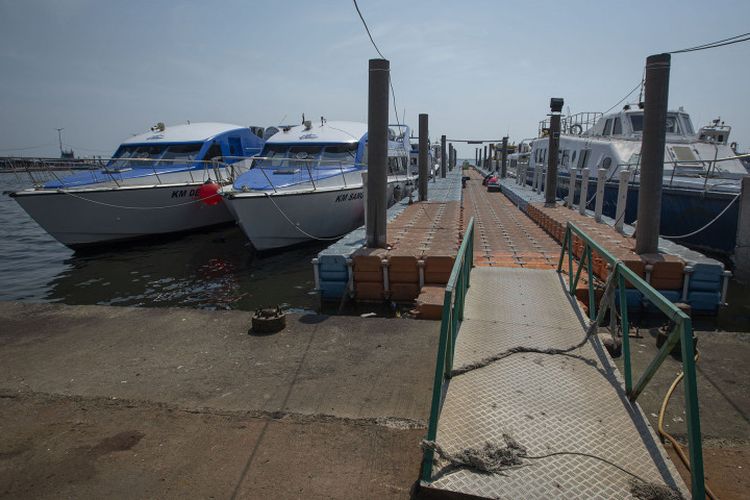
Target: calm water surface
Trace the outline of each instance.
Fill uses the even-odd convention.
[[[3,236],[0,240],[0,300],[24,300],[58,302],[68,304],[99,304],[155,307],[164,306],[180,306],[201,308],[253,310],[261,306],[284,304],[292,309],[313,310],[318,307],[310,261],[327,244],[323,243],[262,257],[255,257],[244,235],[237,227],[209,231],[163,242],[138,244],[89,255],[75,253],[56,241],[38,226],[11,197],[3,194],[0,198],[0,226]],[[696,327],[702,329],[720,329],[732,331],[750,331],[750,287],[731,282],[729,292],[729,307],[723,308],[718,318],[696,318]],[[0,174],[0,191],[21,189],[29,184],[26,180],[13,174]]]
[[[68,304],[96,304],[156,307],[161,306],[182,306],[199,308],[252,310],[261,306],[284,304],[293,309],[310,310],[317,308],[318,302],[314,288],[311,260],[326,244],[313,245],[269,256],[255,257],[242,232],[236,227],[208,231],[176,239],[118,247],[94,254],[75,253],[52,238],[31,219],[12,198],[2,194],[0,198],[0,227],[3,235],[0,239],[0,300],[22,300],[56,302]],[[0,191],[9,191],[29,186],[27,180],[14,174],[0,174]]]

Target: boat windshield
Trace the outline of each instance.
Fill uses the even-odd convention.
[[[163,144],[143,145],[121,146],[114,155],[115,160],[112,161],[109,166],[118,168],[129,167],[133,168],[138,167],[151,167],[158,164],[166,165],[181,161],[190,161],[196,158],[203,144],[198,142],[196,143],[173,144],[171,145]],[[163,162],[159,160],[171,160],[168,162]]]
[[[668,113],[666,119],[666,133],[671,134],[682,134],[684,133],[690,135],[694,134],[693,127],[689,115],[682,113]],[[643,132],[643,121],[644,117],[643,113],[630,113],[629,116],[633,132]]]
[[[338,168],[343,165],[350,165],[354,163],[358,144],[356,143],[345,143],[343,144],[333,144],[327,145],[323,148],[321,167],[325,168],[326,167]]]
[[[264,159],[258,161],[255,165],[262,168],[323,168],[327,167],[338,168],[342,165],[352,164],[356,155],[357,143],[338,143],[340,144],[313,145],[268,144],[262,155]]]

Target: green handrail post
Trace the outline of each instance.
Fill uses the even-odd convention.
[[[559,274],[562,270],[562,266],[568,239],[570,236],[571,228],[568,226],[565,233],[563,243],[561,247],[561,252],[558,263],[557,270]]]
[[[585,247],[575,275],[575,278],[571,287],[570,292],[571,294],[575,293],[580,277],[584,264],[587,253],[585,253]]]
[[[436,438],[440,412],[442,404],[444,388],[444,381],[449,378],[453,365],[454,349],[460,322],[463,318],[465,300],[470,278],[470,272],[473,267],[473,251],[474,219],[471,217],[452,269],[451,274],[445,290],[441,320],[440,336],[437,355],[429,422],[426,439],[433,442]],[[424,450],[420,477],[422,481],[429,482],[432,472],[432,466],[434,459],[434,450]],[[472,253],[467,257],[467,250]]]
[[[627,298],[625,284],[625,280],[623,276],[619,271],[620,265],[616,266],[618,272],[617,276],[618,282],[620,309],[622,328],[622,333],[623,337],[622,342],[624,369],[625,387],[626,393],[630,393],[632,386],[631,362],[630,355],[629,332],[628,309]]]
[[[450,307],[446,307],[444,302],[437,356],[430,415],[426,440],[430,441],[434,441],[436,437],[437,427],[442,395],[442,388],[444,375],[447,350],[449,322]],[[423,454],[422,480],[430,480],[434,455],[434,450],[425,450]],[[446,300],[449,300],[449,292],[446,291]]]
[[[571,289],[571,293],[574,293],[573,284],[572,279],[573,281],[573,262],[574,258],[572,240],[573,242],[573,235],[571,234],[567,239],[567,249],[569,258],[568,259],[568,269],[569,281]]]
[[[591,248],[587,242],[586,246],[587,264],[588,283],[589,303],[589,315],[590,319],[596,318],[596,305],[594,285],[594,278],[592,256],[592,252]]]
[[[690,317],[668,300],[637,274],[572,223],[568,222],[558,264],[558,273],[562,268],[562,263],[566,250],[569,255],[569,266],[572,266],[572,238],[575,233],[584,240],[584,252],[581,257],[579,271],[585,259],[589,278],[589,313],[591,319],[599,324],[607,309],[607,303],[597,312],[594,288],[594,281],[592,252],[596,251],[610,266],[618,288],[623,336],[622,342],[624,361],[625,390],[630,401],[635,402],[658,369],[677,343],[681,342],[682,359],[684,378],[685,404],[688,432],[688,442],[691,471],[691,489],[693,498],[705,499],[704,471],[701,438],[692,324]],[[629,340],[629,321],[628,317],[626,283],[629,283],[662,312],[667,315],[674,326],[656,356],[652,359],[635,384],[633,386],[631,355]],[[576,273],[576,286],[579,273]],[[574,293],[572,285],[570,293]]]
[[[695,354],[691,320],[689,319],[683,322],[681,330],[681,350],[683,365],[686,414],[688,426],[688,439],[689,455],[691,466],[691,490],[694,498],[705,498],[704,472],[698,403],[696,370],[694,360]]]

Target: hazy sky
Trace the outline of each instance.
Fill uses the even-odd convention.
[[[58,155],[56,127],[64,127],[63,138],[79,155],[110,154],[122,140],[162,120],[168,125],[193,120],[265,125],[298,122],[303,111],[307,117],[367,121],[367,59],[377,57],[350,0],[274,1],[212,1],[0,0],[0,154]],[[429,113],[431,136],[495,138],[509,133],[513,141],[534,135],[552,96],[562,96],[572,112],[610,108],[640,81],[647,55],[695,45],[749,31],[750,1],[512,1],[424,1],[358,0],[380,50],[390,60],[399,113],[406,109],[406,122],[416,127],[418,112]],[[712,50],[673,55],[669,106],[684,106],[692,115],[696,128],[719,116],[733,126],[733,140],[750,150],[750,42]],[[460,156],[473,157],[475,145],[459,147]]]

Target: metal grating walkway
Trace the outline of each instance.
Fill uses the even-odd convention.
[[[437,443],[452,454],[469,447],[481,448],[486,441],[503,444],[502,433],[509,434],[533,456],[565,451],[596,455],[622,467],[647,481],[679,488],[686,497],[687,490],[640,409],[625,398],[620,377],[596,337],[580,348],[565,355],[519,353],[450,379],[437,430]],[[454,363],[455,369],[516,346],[544,348],[566,348],[579,342],[585,334],[585,327],[556,271],[486,267],[473,269],[462,323],[457,336]],[[552,457],[525,461],[523,466],[496,474],[482,474],[466,469],[452,469],[436,456],[432,481],[424,488],[490,498],[630,498],[631,477],[598,459],[576,455],[558,455]]]

